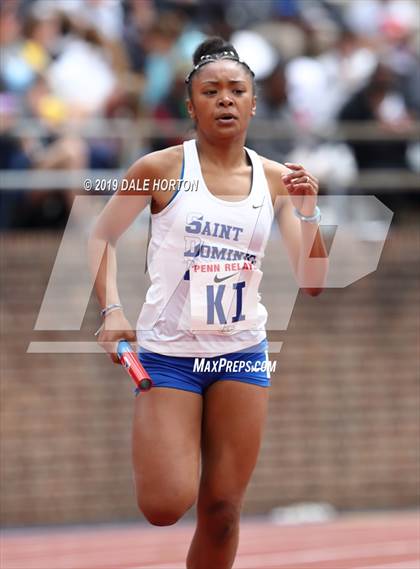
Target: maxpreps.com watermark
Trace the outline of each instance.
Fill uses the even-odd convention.
[[[116,178],[98,178],[94,179],[86,178],[83,183],[84,190],[88,192],[110,192],[119,190],[122,192],[131,192],[160,191],[164,192],[171,191],[176,191],[182,189],[185,191],[197,191],[199,186],[199,180],[175,179],[142,179],[144,180],[134,179],[129,180],[125,178],[121,180]]]
[[[222,357],[216,361],[210,359],[194,357],[193,372],[206,373],[220,373],[224,372],[229,373],[238,373],[242,372],[249,373],[258,373],[262,372],[275,373],[277,361],[264,360],[255,362],[247,360],[240,360],[232,361]]]

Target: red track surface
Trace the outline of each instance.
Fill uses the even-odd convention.
[[[389,514],[344,517],[332,522],[314,525],[280,526],[263,521],[243,519],[242,524],[240,546],[234,569],[420,569],[420,519],[417,513]],[[172,527],[156,528],[142,524],[114,526],[99,526],[56,529],[50,530],[10,530],[2,533],[0,567],[6,569],[185,569],[184,561],[193,530],[193,523],[182,523]]]

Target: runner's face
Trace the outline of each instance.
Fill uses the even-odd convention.
[[[223,60],[206,64],[192,77],[192,99],[187,101],[188,110],[192,119],[196,121],[197,129],[213,137],[226,138],[235,137],[246,132],[251,117],[255,114],[256,98],[253,93],[253,89],[251,76],[242,65],[230,60]]]

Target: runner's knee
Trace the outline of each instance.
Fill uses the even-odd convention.
[[[152,508],[141,508],[142,513],[150,524],[157,526],[167,526],[175,524],[184,514],[186,510],[181,510],[177,509],[171,510],[163,506],[162,507]]]
[[[201,515],[206,526],[208,534],[215,542],[221,544],[227,541],[236,530],[239,522],[241,508],[239,504],[229,500],[213,500],[204,507],[201,512]]]
[[[152,501],[147,499],[143,499],[139,496],[137,501],[138,507],[145,517],[152,525],[161,526],[166,526],[175,524],[193,505],[195,501],[195,497],[190,496],[186,496],[182,498],[172,499],[165,498],[165,497],[157,492],[156,499]]]

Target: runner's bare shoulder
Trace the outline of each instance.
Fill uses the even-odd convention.
[[[158,151],[150,153],[140,158],[129,168],[124,177],[122,184],[122,188],[126,187],[125,194],[132,194],[138,192],[141,187],[143,195],[153,196],[156,200],[159,193],[164,193],[159,191],[160,184],[158,182],[164,179],[178,179],[180,175],[181,171],[183,156],[183,149],[182,144]]]
[[[284,165],[276,161],[261,157],[262,162],[264,171],[269,187],[273,202],[275,202],[276,198],[283,197],[288,197],[288,193],[282,181],[282,176],[290,172],[289,171],[288,168]]]

